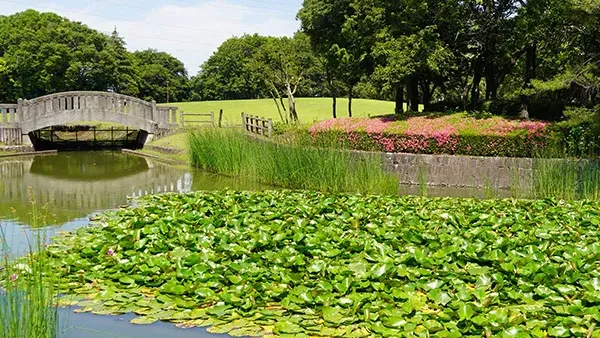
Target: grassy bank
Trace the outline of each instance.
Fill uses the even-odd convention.
[[[217,191],[181,195],[175,194],[147,197],[135,208],[122,209],[104,218],[101,226],[81,229],[74,234],[57,238],[44,262],[67,275],[62,292],[88,298],[80,304],[85,312],[118,313],[133,311],[141,316],[134,322],[149,323],[159,320],[173,321],[185,326],[213,326],[210,331],[238,336],[257,336],[272,333],[283,336],[399,337],[403,336],[594,337],[600,335],[597,324],[600,298],[597,275],[599,203],[577,202],[449,199],[367,196],[284,191],[250,192]]]
[[[220,109],[224,109],[224,122],[228,124],[241,124],[241,119],[240,115],[242,112],[267,118],[272,118],[274,122],[281,121],[280,117],[274,102],[272,99],[257,99],[255,100],[237,100],[215,101],[186,102],[172,103],[170,105],[179,107],[179,109],[189,113],[207,113],[212,111],[218,113]],[[332,100],[329,98],[298,98],[297,103],[298,115],[301,123],[311,123],[331,118],[332,116]],[[362,117],[393,114],[394,110],[394,102],[360,99],[353,99],[353,115]],[[348,117],[347,103],[347,99],[338,99],[338,116],[343,117]]]
[[[201,129],[188,133],[189,153],[191,164],[202,169],[221,174],[243,177],[272,185],[288,188],[338,192],[388,193],[393,194],[397,192],[398,182],[396,178],[384,172],[380,165],[378,155],[357,160],[348,152],[326,149],[309,148],[292,144],[284,145],[263,141],[252,140],[245,134],[231,130],[213,129]]]

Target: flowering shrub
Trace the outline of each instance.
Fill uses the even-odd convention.
[[[439,117],[415,117],[400,121],[389,118],[348,118],[328,120],[314,124],[309,130],[309,134],[306,141],[314,145],[332,147],[343,147],[357,150],[433,154],[457,154],[479,156],[493,156],[526,157],[532,156],[549,142],[548,123],[536,121],[516,121],[499,118],[477,119],[460,114]]]

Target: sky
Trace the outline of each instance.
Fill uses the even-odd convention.
[[[184,62],[190,76],[197,74],[202,63],[209,58],[222,42],[231,37],[256,33],[263,35],[282,36],[290,36],[301,27],[296,17],[303,0],[113,0],[0,0],[0,15],[9,15],[29,9],[33,9],[43,12],[54,12],[71,20],[81,22],[92,28],[108,34],[116,28],[127,44],[127,48],[132,51],[151,48],[167,52]]]

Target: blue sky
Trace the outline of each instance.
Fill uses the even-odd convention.
[[[31,8],[41,11],[55,12],[72,20],[81,22],[97,30],[109,33],[116,27],[120,34],[126,41],[130,50],[153,48],[170,53],[184,62],[190,75],[196,75],[200,66],[217,48],[227,38],[249,33],[278,36],[291,35],[299,28],[299,23],[295,18],[303,0],[114,0],[0,0],[0,15],[8,15]]]

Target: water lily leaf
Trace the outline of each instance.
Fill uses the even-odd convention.
[[[136,317],[130,320],[130,321],[132,324],[141,325],[148,325],[156,322],[159,319],[155,318],[146,316],[139,316],[141,317]]]
[[[278,321],[275,325],[274,329],[274,333],[283,334],[293,334],[305,332],[303,328],[297,324],[289,321]]]

